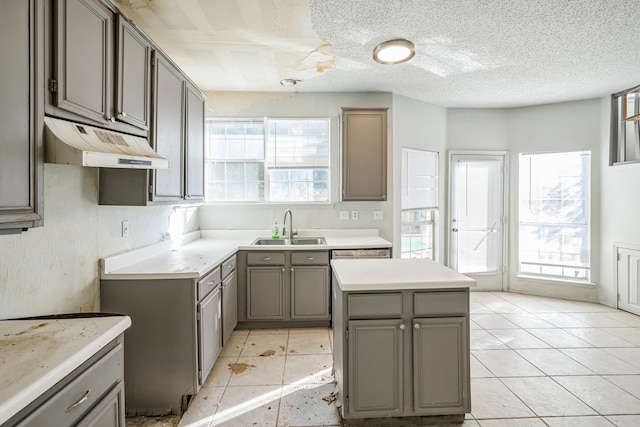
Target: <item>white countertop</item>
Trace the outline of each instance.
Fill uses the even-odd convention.
[[[428,259],[406,259],[394,258],[392,259],[347,259],[331,261],[332,270],[342,291],[381,291],[410,289],[439,289],[476,287],[476,281],[445,266]]]
[[[152,246],[101,259],[100,264],[101,279],[108,280],[125,279],[150,279],[199,278],[239,250],[279,251],[286,250],[323,250],[361,248],[389,248],[393,244],[377,235],[378,230],[365,229],[361,230],[300,230],[296,237],[324,237],[327,245],[298,245],[292,246],[270,245],[258,246],[250,244],[257,238],[270,238],[268,230],[254,230],[202,231],[197,234],[199,238],[174,248],[172,242],[165,242]]]
[[[129,316],[112,316],[106,317],[59,319],[0,320],[0,425],[6,421],[61,380],[106,345],[121,334],[132,324]]]

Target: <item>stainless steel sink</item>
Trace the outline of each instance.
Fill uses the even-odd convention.
[[[256,239],[251,245],[279,246],[286,245],[326,245],[326,241],[324,237],[300,237],[302,238],[286,239],[282,239],[260,238]]]

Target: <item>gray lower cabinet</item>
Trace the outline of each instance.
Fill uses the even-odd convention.
[[[222,316],[222,345],[225,345],[236,326],[238,321],[238,284],[236,266],[236,255],[234,255],[223,262],[222,267]]]
[[[39,0],[14,1],[10,0],[1,0],[0,8],[0,55],[3,59],[0,88],[0,234],[21,233],[29,228],[43,225],[43,177],[44,171],[42,138],[44,97],[44,2]]]
[[[239,305],[244,312],[241,321],[272,321],[287,322],[291,325],[296,325],[290,322],[328,321],[330,317],[330,290],[329,257],[328,251],[248,251],[240,253],[241,265],[246,265],[246,274],[239,284],[239,297],[241,302],[243,294],[247,297],[245,305]]]
[[[393,320],[356,320],[348,322],[349,340],[348,338],[349,372],[348,405],[351,412],[368,417],[397,416],[403,411],[403,358],[404,334],[400,326],[403,322],[399,319]]]
[[[64,379],[35,402],[8,422],[8,426],[40,427],[57,426],[84,426],[125,427],[124,406],[124,350],[121,336],[107,346],[100,352]]]
[[[253,266],[249,266],[247,273],[248,280],[247,287],[247,319],[252,320],[283,320],[285,317],[285,270],[284,266],[269,267]]]
[[[128,415],[156,415],[170,413],[180,414],[185,410],[208,376],[219,353],[222,345],[221,296],[221,267],[217,267],[199,280],[187,279],[101,280],[101,306],[103,311],[125,314],[131,317],[132,325],[125,333],[127,348],[125,355],[125,367],[126,411]]]
[[[390,292],[341,292],[333,288],[334,317],[334,366],[343,418],[363,418],[450,415],[463,415],[471,410],[470,393],[468,289],[444,290],[401,290]]]

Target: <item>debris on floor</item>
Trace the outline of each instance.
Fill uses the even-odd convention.
[[[285,348],[287,347],[280,345],[281,352],[282,350],[283,352],[287,349]]]
[[[271,350],[267,350],[260,354],[260,356],[264,357],[273,356],[275,353],[275,351],[270,349]]]
[[[329,405],[334,402],[337,398],[336,399],[336,394],[335,392],[323,397],[322,400],[326,402]]]
[[[181,417],[180,415],[169,415],[165,416],[143,416],[129,417],[125,419],[125,425],[128,427],[137,427],[141,426],[158,427],[174,427],[178,425],[180,421]]]
[[[231,371],[236,374],[240,374],[244,372],[251,367],[255,367],[255,365],[250,365],[246,363],[229,363],[228,365]]]

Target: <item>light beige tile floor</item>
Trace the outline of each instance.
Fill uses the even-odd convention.
[[[640,426],[640,317],[602,305],[500,292],[472,292],[471,297],[471,373],[472,411],[466,418],[463,427],[563,427]],[[179,427],[248,426],[340,426],[340,421],[335,404],[328,405],[322,398],[333,392],[331,330],[319,328],[235,331],[216,363],[210,376],[179,423]],[[239,375],[230,371],[229,363],[246,363],[248,369]],[[148,419],[144,426],[169,426],[162,420]],[[273,356],[259,356],[268,350],[273,350]],[[127,425],[141,425],[129,420]]]

